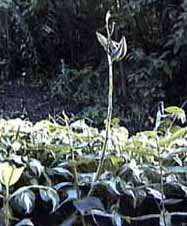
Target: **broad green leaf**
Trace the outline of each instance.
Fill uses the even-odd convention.
[[[28,190],[26,191],[25,191],[21,193],[14,197],[14,201],[15,207],[18,211],[23,212],[25,214],[30,214],[34,208],[35,204],[35,195],[33,191],[29,190]]]
[[[180,120],[181,120],[182,123],[185,123],[186,121],[186,115],[184,110],[183,109],[176,106],[170,106],[166,108],[165,107],[165,112],[169,113],[170,114]]]
[[[48,189],[49,190],[45,189],[40,189],[40,195],[43,201],[47,202],[51,201],[52,203],[52,212],[54,212],[56,208],[60,201],[60,199],[58,194],[54,189],[53,191]]]
[[[177,131],[172,134],[169,134],[169,136],[167,136],[161,139],[160,140],[159,144],[162,146],[166,146],[165,147],[169,145],[175,141],[180,138],[182,138],[186,135],[187,131],[187,127],[183,128],[177,129]]]
[[[0,163],[0,179],[1,183],[5,185],[7,187],[14,185],[19,179],[21,176],[24,170],[24,167],[21,167],[17,168],[9,163],[10,162],[3,162],[5,163]]]

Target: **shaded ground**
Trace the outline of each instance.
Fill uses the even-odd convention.
[[[26,117],[34,122],[46,118],[50,115],[54,117],[56,115],[60,114],[64,110],[67,112],[72,112],[75,110],[65,105],[62,99],[58,98],[51,98],[49,91],[46,87],[35,87],[28,84],[23,85],[16,83],[5,83],[0,85],[0,116],[4,118]]]

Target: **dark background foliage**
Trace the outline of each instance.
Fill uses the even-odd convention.
[[[24,84],[35,84],[48,87],[51,96],[63,98],[66,104],[78,106],[79,115],[88,117],[95,120],[100,124],[105,116],[104,111],[107,105],[106,101],[107,93],[107,62],[103,51],[96,40],[95,31],[105,32],[104,17],[107,10],[112,10],[116,24],[114,38],[119,40],[122,34],[126,36],[128,44],[128,55],[124,61],[115,65],[115,73],[114,116],[118,117],[130,128],[132,132],[153,126],[153,117],[156,110],[156,104],[163,99],[167,105],[181,104],[185,101],[187,93],[186,65],[187,53],[187,0],[181,0],[71,0],[67,1],[63,0],[3,0],[0,5],[0,74],[1,84],[5,81],[15,81],[24,80]]]

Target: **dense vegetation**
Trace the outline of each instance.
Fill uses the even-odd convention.
[[[89,117],[100,124],[106,116],[103,112],[107,106],[106,100],[107,92],[107,68],[106,59],[96,39],[95,31],[104,31],[103,17],[108,9],[112,10],[117,25],[115,31],[115,39],[119,40],[124,33],[128,43],[128,56],[120,63],[115,65],[115,72],[114,115],[122,119],[132,132],[152,126],[152,117],[156,111],[158,101],[163,100],[170,104],[181,105],[186,97],[186,50],[187,46],[186,17],[186,0],[148,0],[131,1],[121,0],[96,0],[92,1],[88,0],[71,1],[57,0],[53,1],[49,0],[2,0],[0,6],[0,21],[1,25],[0,34],[1,44],[0,49],[1,54],[0,58],[1,80],[20,79],[30,83],[46,85],[50,88],[51,96],[60,96],[66,102],[71,105],[75,104],[80,110],[79,115]]]
[[[147,0],[131,1],[83,0],[78,1],[48,0],[1,0],[0,5],[0,82],[31,84],[37,87],[47,87],[51,97],[62,98],[66,104],[78,106],[79,113],[72,117],[62,111],[58,115],[34,123],[27,119],[0,119],[0,226],[90,226],[107,225],[122,226],[126,225],[138,226],[145,225],[174,226],[185,225],[187,221],[186,199],[187,195],[186,162],[187,133],[185,108],[186,104],[186,37],[187,1]],[[181,103],[181,107],[172,106],[164,107],[165,103],[174,105]]]
[[[175,125],[176,118],[185,123],[185,114],[182,109],[175,107],[167,107],[157,119],[157,128],[153,131],[140,132],[130,137],[127,129],[118,125],[114,120],[109,135],[106,150],[104,163],[98,179],[93,181],[102,153],[102,147],[106,135],[105,130],[100,131],[87,125],[84,120],[72,122],[64,113],[60,123],[43,120],[33,125],[31,122],[18,119],[0,121],[1,140],[0,145],[0,157],[1,207],[1,225],[29,225],[45,226],[86,225],[146,225],[158,225],[163,226],[180,225],[187,220],[186,203],[186,141],[187,127],[182,128]]]

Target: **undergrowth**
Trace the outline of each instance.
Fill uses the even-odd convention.
[[[112,36],[114,25],[111,21],[111,14],[107,11],[106,20],[107,37],[97,32],[97,37],[107,54],[109,69],[108,109],[105,129],[101,130],[87,125],[84,119],[73,121],[63,112],[62,117],[58,117],[58,122],[52,118],[38,122],[34,124],[27,120],[15,119],[0,119],[0,173],[1,225],[30,226],[60,226],[81,225],[85,226],[106,225],[153,225],[167,226],[183,224],[187,216],[186,201],[187,181],[186,172],[187,132],[185,111],[181,108],[174,106],[165,108],[162,102],[158,111],[154,130],[138,132],[131,137],[127,128],[120,126],[118,120],[112,119],[113,71],[113,62],[121,60],[126,55],[126,41],[123,36],[119,43],[112,40]],[[179,121],[182,126],[176,125]]]

